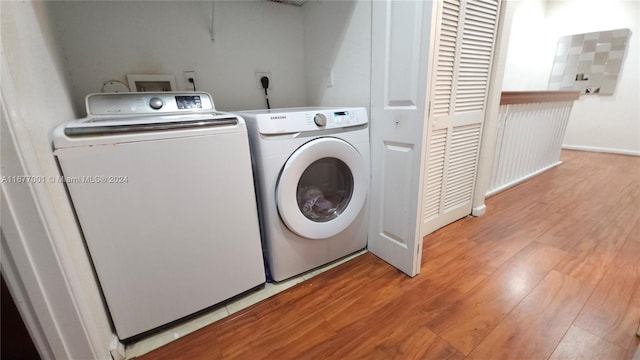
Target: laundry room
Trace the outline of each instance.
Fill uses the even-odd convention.
[[[233,112],[267,108],[293,108],[315,106],[365,107],[357,121],[366,123],[370,90],[370,28],[371,6],[368,2],[322,2],[318,1],[293,3],[266,1],[63,2],[47,2],[44,7],[50,19],[55,45],[62,55],[62,63],[76,112],[83,115],[86,94],[114,91],[119,87],[127,91],[136,87],[132,79],[148,75],[170,79],[171,90],[192,93],[205,92],[211,94],[216,110]],[[272,243],[285,236],[273,223],[279,214],[271,214],[267,205],[275,189],[270,189],[264,173],[281,172],[281,166],[268,169],[254,148],[254,171],[261,205],[262,233],[269,281],[284,281],[365,248],[367,227],[365,206],[369,175],[368,130],[365,124],[356,142],[323,145],[351,150],[352,146],[360,146],[355,156],[362,154],[366,167],[339,169],[340,164],[322,163],[307,176],[308,203],[321,203],[314,196],[321,193],[322,200],[338,193],[350,206],[342,218],[353,211],[360,225],[357,230],[337,228],[337,237],[322,231],[321,240],[306,242],[294,250],[283,250],[293,245]],[[130,302],[118,305],[114,295],[123,284],[110,286],[99,269],[97,274],[119,337],[133,344],[127,353],[135,354],[162,343],[176,334],[184,335],[193,329],[174,328],[160,333],[155,342],[135,342],[149,336],[139,334],[181,317],[176,315],[143,326],[130,315],[118,315],[118,306],[126,314],[137,307]],[[269,283],[264,290],[221,307],[208,318],[214,318],[236,311],[303,278],[273,287]],[[81,220],[81,225],[96,269],[114,267],[114,260],[102,259],[110,251],[100,246],[107,241],[100,241]],[[222,286],[211,278],[209,282],[215,296],[205,296],[211,305],[230,299],[241,291],[224,293]],[[251,228],[251,206],[244,206],[245,216],[238,215],[213,227],[226,223],[236,228]],[[292,149],[282,155],[284,160],[294,156],[292,151],[304,144],[314,151],[312,137],[300,136],[298,141],[284,140]],[[229,194],[238,191],[253,194],[253,190],[230,190],[231,185],[218,176],[209,180],[210,188],[220,188]],[[67,184],[76,212],[81,219],[90,206],[81,207],[74,184]],[[54,138],[55,154],[66,177],[68,170],[67,149],[59,148]],[[349,173],[332,189],[317,178],[320,173],[326,179],[337,176],[332,171]],[[349,123],[351,115],[327,114],[327,129],[340,122]],[[224,196],[218,193],[216,206],[229,212],[240,201],[223,202]],[[200,187],[184,168],[178,171],[186,187]],[[238,165],[242,162],[242,151],[226,144],[227,149]],[[203,207],[199,212],[215,218],[226,215]],[[161,259],[161,245],[150,245],[148,252]],[[249,114],[241,112],[250,131],[257,127]],[[171,228],[158,228],[159,234],[168,234],[181,226],[172,224]],[[209,232],[225,238],[240,237],[214,229]],[[170,204],[156,203],[153,208],[178,207],[179,200]],[[288,129],[287,133],[311,131],[319,127],[312,123],[309,129]],[[125,286],[144,289],[151,280]],[[192,263],[198,254],[183,253],[182,257]],[[132,190],[132,194],[143,200],[145,189]],[[292,119],[282,119],[281,123],[296,124],[295,114],[288,114]],[[230,266],[223,269],[209,268],[210,272],[237,271]],[[266,75],[270,81],[265,92],[260,79]],[[132,324],[121,324],[115,319],[127,316]],[[120,186],[108,199],[124,193],[124,186]],[[296,195],[298,179],[294,177],[291,194]],[[173,197],[189,199],[189,194],[176,193]],[[198,252],[217,251],[200,245]],[[224,165],[225,175],[231,176],[231,166]],[[189,216],[188,209],[171,217]],[[126,166],[143,168],[146,173],[153,174],[148,166]],[[340,205],[326,205],[333,214]],[[196,298],[199,289],[185,290]],[[288,206],[278,205],[281,217]],[[241,279],[233,275],[230,281],[241,284]],[[212,149],[211,153],[224,153],[224,148]],[[134,152],[129,148],[127,154],[130,163]],[[91,194],[89,202],[96,201],[99,195]],[[128,211],[143,212],[144,206],[135,211],[133,204]],[[113,223],[124,227],[125,218]],[[127,264],[121,256],[115,264]],[[243,179],[237,179],[234,187],[238,188]],[[294,206],[293,220],[300,211]],[[195,156],[186,160],[196,165]],[[278,184],[285,183],[282,172]],[[151,193],[146,203],[154,203]],[[234,264],[241,264],[243,259],[234,259]],[[170,167],[168,158],[162,167]],[[167,271],[177,275],[180,269]],[[179,249],[172,249],[173,254],[181,253]],[[251,266],[243,265],[247,274]]]
[[[21,342],[41,359],[152,359],[443,358],[575,358],[585,355],[630,359],[640,343],[640,271],[640,226],[638,86],[638,2],[611,0],[606,13],[600,0],[287,0],[49,1],[1,1],[2,48],[0,53],[2,182],[0,187],[3,302],[5,281],[24,326]],[[583,93],[572,89],[546,91],[559,35],[593,35],[600,31],[617,65],[612,94]],[[517,101],[538,97],[527,116],[517,117]],[[568,22],[584,4],[590,16]],[[513,116],[524,125],[514,130],[505,114]],[[590,81],[588,76],[568,76],[572,83]],[[516,154],[547,162],[530,165]]]
[[[32,9],[24,4],[10,4],[18,16],[12,19],[3,18],[3,26],[16,30],[16,42],[31,46],[25,53],[38,53],[50,62],[21,57],[20,53],[8,54],[6,59],[15,69],[6,78],[15,77],[21,65],[27,78],[16,83],[15,93],[22,97],[41,97],[50,103],[49,110],[29,117],[28,131],[42,144],[34,149],[46,173],[56,173],[67,168],[66,146],[54,140],[58,165],[49,161],[52,129],[67,120],[88,116],[85,100],[88,94],[131,91],[136,85],[130,81],[136,77],[160,77],[171,80],[171,90],[179,92],[205,92],[211,94],[216,110],[233,111],[267,108],[265,92],[260,83],[260,76],[269,77],[268,96],[270,108],[322,106],[346,106],[363,109],[356,122],[366,122],[370,98],[371,44],[371,3],[310,1],[289,4],[275,1],[62,1],[34,3]],[[55,195],[51,207],[57,215],[65,249],[56,249],[53,241],[51,251],[64,251],[63,273],[71,273],[71,287],[85,299],[85,309],[91,318],[87,335],[94,342],[113,342],[112,334],[104,328],[105,322],[113,324],[118,305],[107,298],[109,319],[103,313],[104,294],[112,296],[108,279],[101,278],[104,268],[118,264],[104,265],[93,252],[108,253],[109,249],[93,249],[91,243],[95,237],[82,218],[98,197],[94,194],[89,197],[87,205],[81,205],[73,183],[67,183],[74,209],[69,208],[68,194],[56,183],[46,183],[46,187]],[[127,358],[142,353],[192,331],[229,313],[224,305],[215,311],[183,326],[161,330],[155,340],[138,342],[138,349],[127,350]],[[357,246],[331,245],[327,255],[301,267],[285,276],[290,277],[366,247],[367,222],[361,221]],[[357,137],[366,161],[366,170],[358,167],[354,173],[360,205],[355,213],[359,220],[365,217],[368,170],[368,130],[365,124]],[[241,295],[232,311],[238,310],[304,279],[300,277],[274,288],[270,286],[244,300]],[[51,77],[50,86],[31,90],[25,85]],[[327,113],[328,121],[344,121],[347,126],[351,115]],[[246,228],[252,223],[239,215],[231,227]],[[74,212],[79,220],[88,249],[79,236]],[[157,256],[161,245],[149,247],[146,251]],[[182,174],[176,182],[185,181],[184,187],[194,186]],[[105,195],[103,206],[111,199],[116,199],[120,195]],[[323,164],[319,170],[334,168],[334,164]],[[102,289],[94,282],[95,270]],[[236,161],[241,152],[232,150]],[[139,168],[148,172],[148,163]],[[332,146],[351,148],[340,143]],[[124,353],[119,343],[115,348]],[[40,34],[31,30],[41,28]],[[144,317],[144,311],[135,311]]]

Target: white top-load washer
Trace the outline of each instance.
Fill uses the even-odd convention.
[[[312,269],[367,247],[368,194],[370,179],[368,118],[365,108],[293,108],[238,112],[246,121],[248,126],[258,192],[265,255],[272,280],[280,281]]]
[[[89,95],[86,100],[88,117],[61,125],[55,129],[53,136],[54,150],[82,231],[118,337],[127,342],[146,332],[212,306],[264,283],[265,277],[247,132],[243,119],[233,114],[217,112],[209,93],[126,93]]]

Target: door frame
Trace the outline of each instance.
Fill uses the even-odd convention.
[[[98,359],[124,359],[124,346],[113,333],[103,306],[91,301],[90,296],[98,295],[97,284],[95,294],[87,294],[92,285],[80,283],[76,275],[68,272],[71,259],[65,242],[70,240],[61,228],[59,215],[53,210],[52,195],[42,182],[16,184],[0,183],[0,203],[2,216],[0,241],[1,255],[0,267],[23,320],[42,359],[75,358]],[[29,106],[16,88],[7,57],[6,45],[3,41],[0,53],[0,70],[3,80],[0,84],[0,117],[3,170],[8,171],[2,175],[20,176],[42,174],[33,139],[25,125],[23,109]],[[13,7],[2,10],[17,14],[18,18],[29,21],[34,5],[28,2],[6,5]]]
[[[472,204],[472,216],[483,216],[486,212],[486,193],[489,188],[493,169],[498,133],[500,100],[502,91],[504,75],[508,51],[510,35],[506,30],[511,29],[515,10],[520,5],[512,1],[502,0],[499,11],[494,52],[494,58],[490,74],[489,89],[486,104],[485,116],[480,147]]]

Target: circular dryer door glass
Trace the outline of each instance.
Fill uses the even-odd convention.
[[[280,218],[289,230],[302,237],[312,239],[325,239],[336,235],[348,228],[359,216],[364,211],[369,182],[368,163],[352,145],[341,139],[329,137],[322,137],[307,142],[295,151],[285,163],[278,179],[276,189],[276,202]]]
[[[298,184],[297,191],[297,201],[299,209],[305,217],[313,221],[320,222],[324,222],[332,220],[339,216],[347,206],[351,198],[353,190],[353,176],[348,166],[341,160],[334,158],[323,158],[312,163],[303,173]]]

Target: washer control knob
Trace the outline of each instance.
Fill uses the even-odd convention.
[[[161,109],[163,107],[164,103],[162,99],[158,97],[154,97],[150,99],[149,104],[149,105],[152,109],[157,110]]]
[[[326,116],[325,115],[321,113],[317,113],[314,117],[314,121],[317,126],[321,127],[326,126],[327,120]]]

